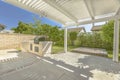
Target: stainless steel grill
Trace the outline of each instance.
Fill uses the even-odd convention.
[[[34,39],[34,43],[37,44],[39,44],[40,41],[45,41],[45,37],[41,36],[36,36]]]

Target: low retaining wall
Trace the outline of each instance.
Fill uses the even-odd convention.
[[[105,49],[93,48],[81,47],[78,48],[74,49],[73,48],[72,52],[76,52],[86,54],[94,55],[107,57],[107,51]]]
[[[22,42],[27,41],[34,39],[34,37],[37,35],[32,35],[20,34],[12,33],[14,34],[4,33],[0,33],[0,50],[3,49],[7,49],[20,48]]]

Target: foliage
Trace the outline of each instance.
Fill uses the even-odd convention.
[[[104,47],[107,49],[112,50],[113,48],[113,37],[114,25],[114,21],[109,21],[108,23],[102,26],[102,35],[103,37],[102,38],[106,44],[107,46]]]
[[[42,34],[42,30],[41,21],[34,18],[34,23],[31,23],[31,24],[34,29],[35,30],[33,30],[35,35],[41,35]]]
[[[77,47],[75,46],[81,47],[85,47],[100,48],[104,48],[111,51],[113,48],[113,35],[114,25],[114,21],[109,21],[108,23],[102,26],[103,27],[101,32],[87,33],[81,33],[78,37],[76,32],[70,32],[68,36],[68,45],[71,45]],[[30,23],[28,24],[20,21],[18,24],[19,25],[15,28],[13,28],[11,29],[15,31],[15,33],[27,34],[31,34],[38,35],[46,36],[46,39],[42,39],[44,40],[48,40],[53,41],[54,45],[52,45],[56,47],[53,47],[54,51],[53,49],[53,53],[60,52],[58,51],[63,51],[64,49],[63,50],[64,40],[64,30],[59,30],[58,26],[53,26],[46,24],[41,24],[41,21],[36,19],[35,18],[34,23]]]
[[[16,28],[14,27],[12,28],[11,29],[11,30],[16,31]]]
[[[113,48],[113,35],[114,25],[114,21],[109,21],[107,24],[103,25],[102,32],[100,33],[101,32],[97,33],[81,33],[77,38],[77,33],[75,32],[71,32],[69,33],[68,42],[70,41],[71,42],[67,44],[69,45],[71,44],[72,46],[74,45],[75,47],[77,43],[77,46],[88,47],[100,48],[104,48],[110,50],[114,49]],[[15,28],[13,28],[11,29],[15,31],[15,33],[30,34],[41,35],[46,36],[46,40],[48,40],[53,41],[54,45],[56,45],[63,46],[64,44],[64,30],[59,30],[58,26],[53,26],[46,24],[41,24],[41,21],[39,20],[35,20],[35,22],[33,23],[28,24],[20,21],[18,24],[19,25]],[[75,45],[75,41],[77,42]]]
[[[31,34],[38,35],[46,36],[46,39],[44,40],[48,40],[53,41],[54,45],[59,45],[63,46],[64,36],[63,37],[64,31],[63,30],[59,30],[58,26],[53,26],[46,24],[41,24],[41,21],[36,19],[34,19],[34,23],[29,23],[31,24],[24,23],[20,21],[18,24],[19,25],[15,28],[13,28],[11,29],[15,31],[15,33],[27,34]]]
[[[0,24],[0,31],[5,29],[7,27],[4,25]]]
[[[63,46],[53,45],[52,50],[52,54],[61,53],[59,52],[64,52],[64,47]],[[69,46],[68,49],[68,51],[73,51],[71,50],[77,47],[78,46]]]
[[[60,38],[59,34],[60,36],[60,32],[57,26],[53,26],[55,27],[51,27],[48,35],[50,40],[54,42],[58,41]]]
[[[113,42],[114,28],[114,21],[109,21],[108,23],[102,26],[102,37],[103,35],[102,40],[103,38],[105,45],[106,43],[105,47],[106,49],[111,50],[113,49]],[[119,38],[120,41],[120,36]],[[118,34],[120,35],[120,33]],[[120,44],[119,45],[120,47]]]
[[[17,33],[30,34],[34,33],[33,32],[33,29],[31,25],[21,22],[19,22],[17,28],[13,28],[11,29],[15,31],[15,33]]]
[[[83,33],[79,36],[77,40],[80,42],[78,42],[79,46],[86,47],[99,48],[103,48],[103,40],[102,42],[101,34],[99,33],[94,33],[96,32],[92,33]]]
[[[109,22],[103,25],[102,27],[102,31],[100,32],[85,33],[80,35],[77,40],[78,42],[76,43],[80,45],[78,46],[87,47],[100,48],[104,48],[108,50],[113,50],[113,42],[114,28],[114,21],[109,21]]]
[[[60,30],[58,36],[59,34],[59,40],[56,41],[55,45],[62,46],[64,45],[64,30]]]
[[[70,40],[72,45],[74,46],[74,42],[77,38],[77,32],[70,32],[69,35]]]
[[[113,51],[107,51],[108,53],[108,58],[113,58]],[[119,57],[119,61],[120,59],[120,53],[118,55]]]
[[[52,48],[52,54],[55,54],[60,52],[64,52],[64,47],[60,46],[55,46],[55,44]]]

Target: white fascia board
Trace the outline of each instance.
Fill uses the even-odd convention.
[[[94,23],[107,21],[116,19],[120,19],[120,13],[119,15],[108,17],[101,18],[97,19],[91,20],[80,22],[77,23],[80,25],[82,25]],[[75,23],[71,24],[73,23],[69,24],[66,24],[66,27],[75,26],[77,24]]]
[[[120,15],[115,15],[117,16],[106,17],[93,20],[81,22],[78,22],[80,26],[81,25],[93,23],[102,22],[115,19],[118,18],[116,19],[120,19]]]

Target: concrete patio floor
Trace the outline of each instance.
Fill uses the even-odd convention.
[[[13,51],[13,53],[17,53],[18,55],[18,57],[16,58],[7,59],[0,62],[0,80],[120,80],[120,63],[116,63],[109,59],[102,57],[93,56],[81,54],[71,52],[58,54],[50,55],[50,54],[43,56],[45,57],[40,57],[30,53],[16,52]]]
[[[75,73],[77,73],[81,75],[82,73],[82,77],[84,74],[84,77],[88,77],[88,79],[86,80],[120,80],[120,63],[116,63],[111,60],[113,59],[109,59],[104,57],[95,56],[91,55],[87,55],[78,53],[68,52],[69,53],[64,53],[51,55],[49,54],[45,55],[46,58],[54,59],[54,60],[65,63],[65,64],[73,66],[75,68],[72,70],[76,70]]]

